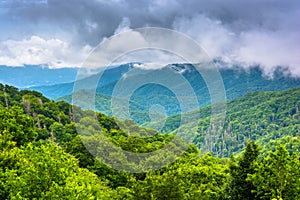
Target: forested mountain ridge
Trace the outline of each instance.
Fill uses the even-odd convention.
[[[20,91],[14,87],[0,84],[0,199],[159,199],[214,199],[218,200],[241,199],[286,199],[290,200],[299,199],[300,181],[300,166],[299,155],[296,150],[300,145],[299,135],[285,136],[278,140],[272,140],[263,147],[258,146],[253,142],[247,142],[247,146],[239,157],[223,158],[214,157],[209,153],[200,153],[193,145],[189,146],[188,151],[173,163],[159,170],[145,173],[133,174],[116,170],[96,159],[85,148],[83,142],[97,142],[99,130],[93,126],[94,120],[88,117],[91,111],[84,111],[65,102],[54,102],[33,91]],[[159,149],[175,137],[169,134],[162,135],[150,129],[141,128],[130,121],[118,122],[115,118],[96,113],[96,119],[101,129],[101,133],[123,149],[133,152],[150,152]],[[151,135],[153,137],[145,138],[134,137],[127,134],[129,132],[135,134]],[[162,158],[156,157],[150,159],[148,164],[161,162]],[[80,138],[77,134],[77,128],[82,129],[85,136]],[[129,125],[127,130],[120,130],[119,125],[123,123]],[[298,95],[292,91],[286,91],[292,95]],[[245,108],[252,107],[252,104],[244,105]]]
[[[193,65],[189,64],[171,64],[166,66],[161,69],[147,70],[136,68],[129,64],[115,68],[106,70],[102,77],[107,81],[109,77],[114,74],[112,82],[107,82],[107,84],[99,83],[96,91],[91,91],[87,88],[81,87],[81,85],[86,85],[90,82],[88,78],[83,81],[76,84],[82,88],[77,87],[75,92],[92,93],[89,95],[96,95],[95,101],[97,111],[101,112],[107,115],[112,115],[111,108],[111,100],[112,96],[116,97],[117,94],[112,94],[118,82],[126,80],[126,84],[134,84],[144,77],[146,81],[152,77],[160,77],[162,73],[171,77],[163,79],[166,80],[170,79],[168,83],[181,92],[186,89],[181,82],[171,80],[173,76],[180,76],[185,79],[192,88],[194,93],[198,100],[198,105],[191,106],[188,110],[193,110],[199,107],[203,107],[211,104],[210,99],[210,95],[206,84],[201,74],[197,71]],[[273,77],[266,77],[258,67],[252,67],[247,71],[240,66],[230,68],[224,68],[220,67],[219,71],[223,81],[227,100],[229,101],[241,97],[249,92],[260,91],[278,91],[300,86],[300,79],[294,77],[286,76],[279,70],[273,73]],[[181,113],[182,112],[180,103],[174,91],[159,84],[150,83],[141,86],[130,95],[130,104],[131,117],[136,123],[141,124],[149,122],[148,111],[153,105],[158,104],[163,106],[166,112],[164,113],[168,116]],[[66,85],[57,85],[51,89],[52,85],[44,88],[37,89],[47,95],[52,95],[56,93],[61,95]],[[57,98],[58,101],[63,100],[72,103],[72,84],[68,84],[68,95]],[[123,80],[121,75],[128,74],[132,75]],[[203,73],[216,73],[203,68]],[[118,75],[119,79],[113,79],[117,77]],[[78,91],[80,89],[85,91]],[[79,105],[84,105],[84,103]]]
[[[215,155],[222,156],[230,156],[231,153],[239,151],[244,148],[247,140],[254,140],[264,146],[268,141],[286,136],[300,136],[300,88],[294,88],[292,89],[276,92],[255,92],[249,93],[242,97],[234,100],[227,103],[226,117],[224,122],[224,126],[219,128],[217,133],[213,132],[209,129],[210,123],[210,106],[193,111],[183,115],[189,116],[193,116],[199,111],[201,117],[198,122],[198,127],[195,126],[196,122],[192,121],[182,125],[183,132],[182,136],[191,132],[198,132],[194,142],[201,150],[213,152]],[[180,115],[175,115],[167,118],[165,125],[162,129],[162,133],[169,133],[176,130],[179,126],[181,117]],[[145,124],[143,126],[156,128],[155,127],[162,122],[155,122],[151,123]]]

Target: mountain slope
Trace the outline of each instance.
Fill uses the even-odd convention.
[[[131,100],[130,102],[129,100],[131,118],[135,119],[135,123],[141,124],[145,122],[146,121],[150,121],[148,110],[143,106]],[[95,108],[97,111],[109,116],[113,116],[112,111],[111,104],[112,100],[111,96],[110,96],[103,94],[97,93],[95,96]],[[83,96],[88,99],[93,97],[94,94],[91,91],[87,90],[80,90],[75,93],[73,93],[77,96]],[[66,95],[66,96],[59,98],[56,99],[56,101],[65,101],[71,103],[72,101],[72,95]],[[82,109],[89,109],[91,106],[84,100],[79,103]],[[120,108],[114,108],[117,109],[122,109]]]
[[[220,73],[222,77],[225,89],[227,100],[232,100],[254,91],[278,91],[300,86],[300,79],[285,76],[280,71],[276,71],[273,78],[265,77],[259,68],[252,68],[246,71],[238,67],[237,68],[227,69],[220,68]],[[172,64],[174,65],[169,65],[162,69],[152,70],[135,69],[137,73],[130,76],[126,76],[126,79],[121,79],[115,80],[107,84],[99,85],[96,91],[96,105],[104,99],[100,96],[103,94],[109,99],[113,94],[116,85],[122,81],[126,80],[128,82],[124,82],[124,92],[127,88],[132,87],[143,79],[147,80],[154,76],[154,83],[156,78],[159,78],[163,80],[168,80],[168,78],[161,75],[168,71],[185,78],[193,89],[198,100],[198,105],[194,105],[187,103],[192,99],[188,96],[185,97],[186,104],[192,105],[189,110],[193,110],[199,107],[203,107],[210,104],[210,97],[208,89],[202,77],[195,69],[192,65],[186,64]],[[142,113],[138,115],[133,115],[132,119],[139,124],[149,122],[150,118],[148,115],[144,116],[142,114],[143,113],[147,114],[153,105],[161,105],[165,110],[165,114],[168,116],[180,113],[182,112],[180,103],[176,94],[171,89],[161,85],[153,83],[143,85],[133,92],[130,97],[130,103],[134,102],[130,110],[134,113],[138,112]],[[169,83],[173,88],[178,89],[180,93],[184,93],[185,88],[182,82],[172,80],[172,76],[170,76]],[[64,85],[58,85],[55,87],[48,87],[54,89],[54,93],[64,92]],[[106,110],[101,109],[100,111],[110,115],[110,106],[108,105]],[[59,100],[64,100],[71,103],[69,95],[64,97],[60,97]],[[140,105],[143,110],[136,110],[134,104]],[[89,78],[87,78],[80,85],[84,85],[89,83]],[[121,73],[125,74],[127,70],[133,69],[134,68],[127,68]],[[114,72],[107,70],[109,74],[113,74]],[[120,72],[117,77],[123,77]],[[48,92],[53,92],[49,90]]]
[[[128,120],[120,121],[115,118],[88,111],[84,111],[65,102],[55,102],[46,98],[36,91],[20,91],[14,87],[0,84],[0,199],[87,199],[147,199],[151,198],[156,199],[217,199],[215,200],[247,199],[251,193],[251,199],[276,199],[279,195],[284,199],[299,199],[300,174],[299,149],[300,144],[299,135],[282,137],[278,140],[272,140],[264,144],[262,153],[259,152],[260,147],[252,141],[248,142],[243,152],[238,156],[233,156],[229,159],[215,157],[208,153],[200,153],[194,145],[188,145],[170,134],[159,134],[154,130],[140,127]],[[236,113],[242,116],[241,120],[234,121],[233,131],[245,131],[243,126],[250,125],[251,120],[244,121],[244,117],[248,115],[250,119],[261,120],[256,110],[263,110],[271,124],[279,122],[285,116],[293,121],[284,120],[276,128],[285,128],[285,132],[294,125],[299,130],[299,88],[280,92],[259,92],[251,93],[232,102],[229,106],[232,113],[230,120],[234,118]],[[141,165],[143,170],[150,167],[151,172],[132,173],[116,170],[116,164],[120,167],[137,167]],[[128,162],[132,157],[125,152],[134,153],[138,155],[147,155],[146,159],[135,159]],[[201,109],[204,122],[209,114],[209,107]],[[187,150],[182,155],[178,156],[178,145],[184,145]],[[178,158],[173,162],[166,165],[160,165],[166,161],[166,157],[171,158]],[[94,150],[101,155],[99,160],[95,158]],[[115,151],[114,145],[125,151],[119,152]],[[262,134],[264,129],[268,130],[268,126],[262,126],[260,130]],[[220,154],[212,153],[222,156],[225,151],[219,150]],[[166,148],[165,147],[173,142],[177,143]],[[163,149],[156,155],[151,153]],[[268,117],[269,111],[274,114]],[[76,135],[79,129],[81,136]],[[289,131],[293,135],[294,129]],[[235,150],[240,150],[238,145]],[[258,137],[264,138],[264,134]],[[271,131],[270,136],[274,137]]]
[[[210,151],[219,156],[229,156],[231,153],[239,151],[244,147],[247,140],[256,140],[260,144],[264,144],[273,139],[280,138],[284,136],[300,136],[300,87],[288,90],[276,92],[253,92],[232,101],[227,104],[227,113],[223,127],[215,127],[214,130],[210,126],[210,106],[200,109],[200,114],[201,118],[197,121],[192,121],[193,117],[199,111],[199,109],[183,115],[190,116],[191,120],[184,124],[182,126],[181,136],[189,135],[192,133],[197,133],[197,134],[193,141],[199,148],[205,151]],[[161,131],[164,133],[175,132],[179,126],[181,117],[180,115],[175,115],[167,118],[164,126]],[[144,126],[156,128],[163,122],[153,122],[144,124]]]
[[[66,83],[50,85],[46,86],[41,86],[31,87],[28,89],[41,92],[42,94],[48,98],[54,99],[67,95],[72,94],[74,89],[74,81]],[[132,64],[124,64],[126,65],[121,65],[117,67],[109,67],[102,75],[101,80],[102,81],[98,83],[99,88],[100,87],[120,79],[124,73],[125,73],[132,68]],[[78,88],[76,89],[89,89],[94,86],[89,85],[92,82],[96,82],[94,81],[99,79],[98,74],[97,72],[96,74],[80,80],[76,80],[77,82],[76,84]]]

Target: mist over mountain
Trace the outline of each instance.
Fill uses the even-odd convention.
[[[142,124],[150,121],[149,111],[153,106],[158,105],[162,106],[166,116],[168,116],[184,112],[206,106],[211,104],[211,97],[206,83],[201,74],[197,71],[193,65],[189,64],[171,64],[159,69],[148,70],[141,68],[134,68],[132,64],[127,64],[116,68],[107,70],[103,73],[101,80],[95,91],[90,90],[88,85],[97,75],[92,76],[80,81],[76,84],[82,88],[77,88],[83,95],[81,96],[91,97],[96,95],[95,100],[96,111],[97,110],[108,115],[114,115],[112,111],[112,97],[121,99],[125,98],[116,93],[116,87],[122,87],[121,91],[126,93],[127,88],[133,87],[142,80],[147,80],[152,77],[159,79],[170,79],[167,82],[172,89],[154,82],[141,85],[134,92],[128,92],[129,100],[130,117],[139,124]],[[292,77],[286,75],[279,69],[275,72],[272,77],[264,75],[259,67],[253,67],[246,71],[238,66],[231,68],[220,68],[219,70],[224,86],[226,94],[226,100],[229,101],[241,97],[249,92],[260,91],[279,91],[300,86],[300,79]],[[72,95],[74,83],[62,84],[53,86],[39,87],[33,88],[39,91],[48,97],[52,97],[72,103]],[[184,93],[186,89],[182,82],[172,80],[172,75],[169,77],[163,75],[167,72],[175,73],[187,80],[193,91],[193,94],[189,94],[184,98],[185,104],[190,105],[187,110],[183,111],[178,98],[181,98],[171,90],[174,88],[180,93]],[[88,108],[85,98],[78,102],[82,103],[81,107]],[[191,103],[194,94],[198,102],[196,105]],[[123,105],[117,105],[118,109]]]
[[[168,83],[173,88],[182,93],[187,88],[183,86],[183,81],[173,81],[172,76],[164,77],[163,73],[167,74],[172,73],[177,76],[181,76],[191,87],[198,101],[198,104],[189,106],[185,111],[197,109],[211,104],[211,97],[206,83],[201,74],[195,68],[192,64],[170,64],[161,68],[149,69],[141,67],[141,64],[133,63],[130,63],[117,66],[110,66],[100,73],[95,73],[82,79],[76,81],[76,91],[82,90],[83,96],[90,97],[94,96],[96,91],[95,105],[97,110],[108,115],[114,115],[111,107],[112,97],[116,98],[115,89],[118,84],[122,83],[124,92],[128,88],[133,86],[142,79],[146,80],[152,77],[169,80]],[[40,92],[47,97],[52,99],[63,100],[72,103],[72,95],[74,91],[74,84],[79,68],[67,68],[51,69],[47,67],[38,66],[12,67],[0,67],[0,80],[5,84],[13,83],[13,85],[22,88],[26,88],[31,85],[38,85],[28,88]],[[253,66],[246,69],[238,64],[229,66],[229,64],[221,60],[214,60],[219,70],[224,85],[227,101],[238,98],[250,92],[259,91],[279,91],[300,86],[300,78],[292,77],[282,68],[278,68],[271,76],[264,73],[259,66]],[[139,124],[151,121],[149,114],[149,110],[155,105],[159,105],[163,107],[163,115],[168,116],[183,112],[177,95],[169,87],[154,83],[148,83],[140,86],[130,94],[129,104],[130,112],[130,117]],[[95,92],[90,90],[96,86],[90,84],[97,82],[100,78]],[[193,100],[188,95],[185,99],[186,104]],[[82,102],[81,107],[88,108],[87,102]],[[117,97],[121,99],[124,97]]]
[[[73,93],[75,80],[76,81],[77,81],[77,86],[78,86],[82,89],[89,89],[94,86],[90,86],[90,83],[96,81],[99,79],[99,75],[100,74],[96,73],[95,74],[88,77],[84,78],[81,80],[76,80],[75,79],[71,82],[61,84],[57,84],[45,86],[41,86],[31,87],[28,89],[35,90],[36,90],[40,92],[44,95],[49,98],[54,99]],[[110,84],[112,82],[119,80],[122,76],[124,74],[133,68],[133,64],[124,64],[126,65],[121,65],[117,67],[108,67],[108,69],[104,71],[101,80],[98,84],[99,87],[102,86]]]
[[[246,69],[243,66],[235,65],[228,68],[227,64],[220,61],[215,61],[217,64],[225,86],[226,90],[233,90],[241,92],[240,96],[250,91],[255,91],[260,89],[274,91],[294,87],[299,85],[299,78],[289,76],[283,68],[278,68],[272,75],[265,75],[263,71],[257,66],[253,66]],[[193,88],[197,90],[206,86],[200,74],[195,70],[191,64],[171,64],[159,69],[151,69],[151,70],[140,68],[136,68],[132,62],[115,67],[106,69],[102,75],[101,73],[101,81],[98,85],[97,92],[109,95],[111,95],[115,84],[120,80],[122,76],[134,68],[137,75],[146,73],[151,74],[157,74],[164,68],[170,68],[175,72],[182,74],[184,78],[191,82]],[[29,88],[35,90],[42,92],[46,97],[54,99],[66,95],[73,93],[74,81],[71,82],[62,84],[56,84],[51,85],[47,84],[46,86],[40,85]],[[82,80],[77,80],[78,85],[85,83],[92,82],[95,78],[99,78],[99,74],[95,74]],[[227,98],[231,99],[236,98],[236,95],[227,94]],[[89,89],[87,85],[83,85],[81,89]],[[276,84],[280,84],[279,85],[275,87]],[[240,87],[243,87],[242,91]]]

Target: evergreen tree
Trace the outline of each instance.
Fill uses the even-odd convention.
[[[252,183],[252,182],[247,180],[248,175],[253,174],[254,174],[254,164],[257,160],[259,152],[259,150],[258,145],[253,141],[251,141],[247,143],[245,150],[241,157],[236,161],[233,156],[231,156],[230,169],[230,176],[231,174],[230,182],[228,188],[228,199],[239,200],[251,200],[255,199],[255,194],[251,193],[253,192],[251,191],[255,189],[255,187]]]

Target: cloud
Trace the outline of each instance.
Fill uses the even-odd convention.
[[[234,50],[235,57],[233,59],[240,62],[244,62],[248,64],[257,65],[261,65],[265,73],[269,75],[275,71],[277,67],[287,67],[292,74],[300,75],[300,51],[299,47],[300,41],[300,36],[292,33],[283,31],[273,32],[268,32],[252,31],[245,33],[241,34],[239,40],[240,45]]]
[[[259,65],[263,70],[266,75],[271,75],[279,67],[287,68],[291,74],[300,76],[300,49],[298,44],[300,44],[300,31],[298,31],[297,23],[286,18],[281,20],[283,24],[278,24],[271,29],[263,28],[258,28],[241,31],[235,30],[218,20],[214,20],[204,15],[198,15],[192,18],[178,18],[173,24],[173,28],[186,34],[195,39],[211,58],[220,58],[232,64],[239,64],[246,68]],[[295,15],[299,15],[299,17],[293,16],[300,19],[300,14],[295,12]],[[277,16],[278,18],[284,16]]]
[[[122,34],[118,33],[111,38],[104,38],[102,42],[98,45],[88,57],[84,63],[84,67],[90,68],[105,67],[111,65],[118,64],[135,61],[128,58],[122,59],[125,57],[124,52],[127,52],[132,49],[137,49],[141,46],[147,46],[148,44],[144,37],[140,33],[136,31],[130,31],[126,26],[126,30],[122,29],[125,27],[119,28],[115,31],[120,31],[124,33]]]
[[[53,68],[62,67],[72,67],[76,66],[79,67],[85,58],[91,50],[91,47],[87,45],[83,48],[79,50],[74,49],[66,42],[62,41],[58,39],[52,39],[46,40],[37,36],[33,36],[28,39],[20,40],[21,41],[13,40],[8,40],[0,43],[0,64],[3,65],[15,66],[32,65],[46,64]]]
[[[102,67],[133,62],[143,63],[145,64],[138,67],[142,68],[146,68],[150,69],[161,68],[161,67],[171,63],[184,63],[191,62],[195,63],[207,61],[207,55],[200,51],[197,44],[184,35],[177,32],[169,30],[170,29],[155,28],[130,29],[126,27],[126,31],[121,31],[123,33],[117,34],[110,38],[105,38],[99,46],[97,46],[87,59],[83,66],[90,68]]]
[[[187,61],[173,53],[174,52],[169,52],[162,50],[158,49],[147,48],[143,49],[137,49],[136,51],[128,52],[128,54],[126,54],[120,57],[116,60],[115,59],[115,63],[120,63],[137,62],[141,64],[136,64],[135,67],[146,69],[159,69],[171,63],[186,63]]]
[[[130,30],[130,20],[126,17],[124,17],[119,25],[115,31],[114,34],[118,34],[122,32]]]
[[[166,66],[165,64],[153,63],[141,63],[137,64],[134,64],[134,67],[137,68],[148,70],[151,69],[149,70],[154,69],[160,69]]]
[[[70,49],[64,51],[74,52],[79,61],[84,53],[87,46],[95,47],[100,42],[117,33],[136,28],[153,26],[158,27],[171,28],[187,34],[197,41],[207,52],[212,58],[221,57],[225,60],[233,62],[244,63],[246,67],[252,64],[259,64],[267,73],[271,73],[278,65],[287,66],[291,73],[300,76],[299,64],[300,42],[300,1],[288,0],[283,2],[279,0],[254,0],[250,1],[230,0],[188,0],[155,0],[151,1],[119,0],[110,1],[98,0],[75,0],[71,1],[50,0],[46,3],[25,6],[24,1],[15,1],[14,6],[8,6],[0,11],[0,19],[3,30],[0,34],[0,39],[2,43],[6,41],[23,41],[35,35],[46,41],[61,40]],[[78,63],[71,60],[69,53],[62,53],[53,57],[53,62],[60,59],[66,63]],[[50,61],[51,53],[46,55],[39,53],[40,59]],[[1,63],[11,57],[5,51]],[[19,59],[15,61],[11,59],[10,62],[25,63]],[[34,63],[38,62],[38,58],[32,55]],[[23,57],[28,61],[30,56],[28,55]]]
[[[186,34],[195,40],[208,54],[212,58],[217,57],[221,55],[225,52],[229,52],[233,45],[235,45],[235,33],[223,26],[221,21],[213,20],[209,18],[204,15],[197,15],[191,19],[189,18],[180,18],[173,22],[173,27],[174,29]]]

